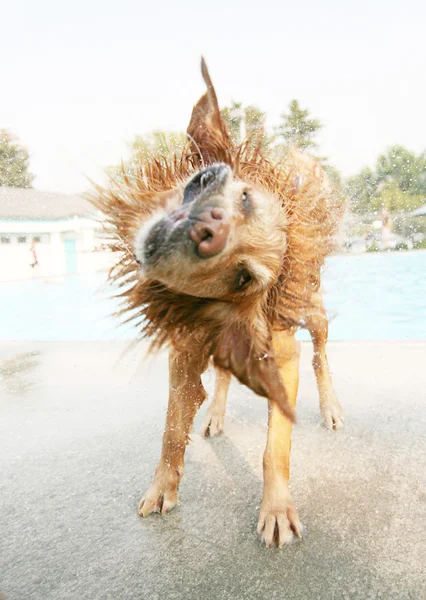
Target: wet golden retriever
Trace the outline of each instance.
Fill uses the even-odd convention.
[[[185,450],[196,412],[206,398],[201,378],[212,357],[217,371],[216,391],[202,431],[213,436],[223,430],[226,396],[231,375],[268,400],[269,412],[267,443],[263,461],[264,485],[257,530],[268,546],[276,542],[280,547],[303,531],[288,488],[291,432],[299,380],[299,346],[294,337],[298,327],[308,328],[314,344],[314,367],[318,385],[322,419],[329,428],[339,429],[343,423],[342,411],[332,387],[326,353],[328,324],[320,293],[320,268],[333,247],[333,237],[343,211],[342,203],[317,161],[295,150],[286,153],[278,163],[263,157],[255,138],[234,146],[220,113],[217,98],[204,61],[201,69],[208,90],[194,107],[187,131],[189,145],[173,157],[153,157],[141,162],[137,177],[129,178],[124,172],[106,189],[98,189],[96,202],[116,240],[111,246],[120,256],[110,276],[123,287],[123,311],[138,322],[142,336],[151,338],[152,349],[169,346],[169,403],[161,457],[152,483],[140,503],[139,514],[144,517],[153,512],[165,513],[177,504],[179,483],[183,474]]]

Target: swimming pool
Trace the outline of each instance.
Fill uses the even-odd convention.
[[[330,318],[330,340],[357,340],[361,339],[384,340],[426,339],[426,251],[401,253],[387,253],[335,256],[328,259],[323,275],[324,299]],[[0,340],[74,340],[131,339],[136,337],[136,331],[130,327],[117,327],[118,321],[110,316],[118,304],[108,296],[110,290],[105,290],[105,273],[68,276],[54,283],[47,283],[42,280],[31,280],[22,282],[0,283]],[[307,332],[301,331],[298,335],[299,339],[309,339]]]

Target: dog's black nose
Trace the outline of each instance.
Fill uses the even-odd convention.
[[[230,167],[223,163],[217,163],[206,168],[198,172],[189,182],[185,187],[183,201],[184,204],[192,202],[202,193],[218,192],[223,184],[226,180],[227,176],[231,171]]]

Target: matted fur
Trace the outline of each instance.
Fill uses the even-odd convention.
[[[239,146],[233,146],[219,113],[216,96],[206,69],[203,73],[209,90],[194,107],[188,132],[189,142],[182,152],[171,157],[157,156],[141,160],[134,177],[129,177],[124,172],[111,180],[108,188],[97,187],[90,200],[103,213],[103,224],[110,237],[109,247],[118,257],[109,275],[111,281],[120,289],[121,305],[120,314],[137,325],[141,338],[149,338],[153,349],[193,336],[205,343],[213,343],[220,331],[221,321],[212,309],[217,300],[200,298],[171,291],[163,284],[142,277],[132,250],[137,229],[161,206],[163,194],[186,181],[205,164],[221,161],[231,165],[236,176],[263,189],[273,196],[285,212],[287,223],[287,246],[279,278],[262,301],[263,322],[271,329],[292,329],[303,325],[303,320],[313,308],[311,297],[320,288],[320,271],[326,256],[333,250],[333,241],[344,207],[340,196],[335,191],[318,163],[296,150],[285,153],[279,162],[273,162],[264,156],[254,144],[246,142]],[[239,326],[244,319],[243,309],[247,314],[247,331],[252,327],[253,314],[244,305],[238,314]],[[259,352],[267,348],[268,331],[257,338]],[[206,113],[210,120],[206,125]],[[198,151],[201,144],[203,155]]]

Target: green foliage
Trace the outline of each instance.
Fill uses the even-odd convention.
[[[393,231],[398,234],[410,239],[415,240],[417,236],[426,236],[426,216],[422,217],[409,217],[402,213],[393,218]]]
[[[377,175],[368,167],[363,169],[359,174],[348,179],[346,186],[346,195],[349,201],[352,211],[358,214],[372,213],[373,209],[371,203],[378,193],[378,186]]]
[[[402,190],[396,181],[393,181],[382,187],[379,195],[371,200],[371,205],[374,211],[378,212],[385,209],[392,213],[402,211],[407,212],[412,211],[421,206],[424,202],[424,197],[421,195],[413,195],[408,192]]]
[[[357,175],[347,180],[346,191],[353,212],[360,214],[376,214],[384,208],[391,212],[403,211],[408,212],[413,210],[425,203],[426,187],[426,157],[425,153],[417,155],[401,146],[393,146],[378,157],[375,170],[366,167]]]
[[[121,165],[109,167],[107,172],[116,177],[120,177],[123,168],[128,175],[133,175],[142,161],[148,160],[152,157],[158,155],[169,157],[176,153],[180,152],[187,142],[186,134],[179,132],[165,132],[156,130],[144,136],[137,135],[129,146],[130,152],[130,158]]]
[[[376,171],[379,182],[390,183],[395,183],[403,192],[407,192],[412,195],[426,194],[426,158],[424,153],[417,156],[412,152],[401,146],[397,145],[388,149],[388,151],[378,157],[376,165]]]
[[[403,241],[401,241],[397,243],[394,249],[396,251],[405,251],[409,250],[409,247],[407,243]]]
[[[265,131],[265,113],[255,106],[251,105],[244,107],[242,103],[233,101],[230,107],[224,107],[221,111],[222,117],[227,125],[232,141],[236,144],[240,144],[244,138],[249,138],[253,144],[259,144],[259,134],[261,137],[261,145],[264,150],[272,143],[273,137],[267,135]]]
[[[282,145],[286,147],[291,146],[295,146],[303,150],[313,150],[317,149],[317,144],[313,138],[322,127],[322,125],[318,119],[309,118],[309,111],[305,109],[301,109],[298,100],[294,99],[289,103],[289,112],[281,114],[281,123],[275,129],[276,140]]]
[[[318,150],[318,146],[315,140],[317,133],[321,130],[323,126],[319,120],[311,117],[308,110],[300,107],[298,100],[294,99],[289,104],[288,112],[281,115],[281,122],[278,126],[274,128],[276,144],[273,149],[273,152],[277,158],[287,148],[292,147],[296,147],[313,155]],[[330,179],[338,188],[342,189],[342,180],[341,175],[335,167],[326,163],[326,158],[318,156],[314,157],[320,162]]]
[[[272,135],[266,132],[265,125],[266,114],[254,105],[245,106],[240,102],[234,102],[221,110],[221,114],[228,128],[232,141],[236,144],[240,144],[246,137],[251,145],[259,145],[265,155],[273,159],[281,159],[285,150],[292,145],[296,145],[303,150],[307,150],[317,148],[313,138],[322,126],[318,120],[310,118],[308,110],[302,110],[297,100],[292,100],[289,106],[289,113],[281,116],[282,122],[276,129],[276,133]],[[180,151],[188,141],[184,133],[168,133],[160,131],[154,131],[149,134],[142,136],[138,135],[129,146],[130,152],[130,159],[124,163],[124,169],[129,175],[134,173],[141,159],[146,160],[157,154],[167,156]],[[333,182],[339,186],[341,185],[341,177],[337,169],[329,165],[323,164],[324,168]],[[116,176],[120,176],[122,166],[109,168],[108,171]]]
[[[242,106],[242,103],[233,101],[230,107],[225,107],[221,110],[221,114],[228,128],[232,141],[237,144],[241,142],[241,137],[242,119],[244,114],[244,110]]]
[[[6,130],[0,130],[0,186],[6,186],[27,188],[31,187],[32,182],[35,176],[29,172],[29,152],[21,145],[16,137]]]
[[[332,182],[340,188],[342,187],[342,178],[340,173],[337,168],[331,165],[327,164],[323,164],[323,168]]]
[[[148,158],[154,155],[161,154],[159,155],[168,156],[177,152],[180,152],[187,142],[187,139],[184,133],[166,132],[156,130],[145,136],[137,135],[130,146],[132,158],[136,160],[140,157]]]

